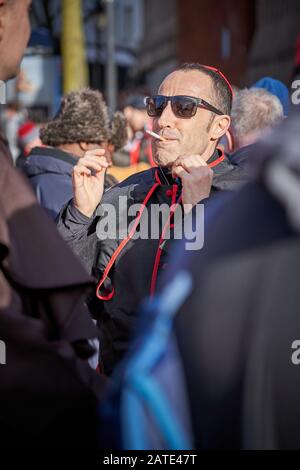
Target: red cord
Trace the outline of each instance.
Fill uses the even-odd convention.
[[[135,232],[141,217],[145,209],[146,205],[154,192],[159,185],[158,181],[151,187],[144,200],[139,211],[132,228],[129,234],[120,244],[113,254],[109,262],[106,267],[103,275],[101,279],[98,284],[96,291],[96,295],[99,299],[104,300],[110,300],[113,296],[115,292],[114,288],[110,293],[103,296],[99,292],[99,290],[108,276],[109,273],[118,256],[123,249],[129,241],[133,236]]]
[[[159,266],[163,248],[162,249],[162,245],[166,231],[170,225],[171,220],[175,213],[181,201],[181,195],[176,204],[176,194],[177,196],[178,185],[173,185],[173,191],[169,217],[164,226],[162,232],[161,236],[159,240],[158,247],[156,254],[152,275],[150,291],[150,296],[152,297],[154,295],[157,281],[158,273]]]

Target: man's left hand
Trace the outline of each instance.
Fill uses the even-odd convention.
[[[211,188],[213,176],[213,172],[202,158],[198,155],[192,155],[188,156],[181,156],[177,158],[172,167],[172,172],[173,178],[179,177],[182,182],[182,200],[185,212],[188,212],[198,203],[209,196]]]

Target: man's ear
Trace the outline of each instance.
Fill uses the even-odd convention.
[[[89,150],[90,149],[89,144],[89,143],[84,142],[80,142],[79,145],[82,151],[83,150],[85,152]]]
[[[108,144],[107,148],[110,153],[114,153],[115,149],[115,145],[111,143],[108,143]]]
[[[217,116],[213,122],[211,128],[211,132],[210,132],[212,140],[219,140],[228,130],[230,126],[231,120],[230,116],[226,115],[221,115],[223,116]]]

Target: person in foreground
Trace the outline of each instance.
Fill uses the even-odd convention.
[[[0,140],[0,300],[0,344],[1,348],[0,367],[0,434],[1,450],[8,448],[29,448],[88,447],[97,447],[97,433],[96,408],[104,386],[104,380],[88,366],[87,359],[95,353],[87,340],[97,338],[97,331],[82,300],[91,284],[91,280],[73,254],[60,237],[54,224],[37,202],[35,196],[25,180],[14,166],[4,137],[1,133]],[[30,32],[28,12],[31,2],[27,0],[0,0],[0,80],[7,80],[16,75]]]
[[[107,401],[103,406],[104,427],[111,446],[129,449],[175,449],[218,450],[222,449],[255,450],[300,450],[300,404],[299,400],[300,380],[300,322],[299,313],[300,301],[298,281],[300,273],[300,217],[298,202],[300,193],[299,138],[300,123],[299,110],[294,116],[290,116],[278,129],[257,143],[252,150],[259,158],[253,160],[256,173],[254,180],[237,193],[213,201],[215,221],[206,225],[205,250],[187,253],[184,246],[177,247],[156,296],[143,305],[140,315],[140,331],[136,336],[132,350],[119,367]]]
[[[275,131],[271,133],[253,147],[253,151],[257,156],[255,181],[243,189],[234,197],[230,197],[226,204],[218,202],[216,222],[207,228],[205,250],[187,257],[184,250],[177,252],[164,281],[165,289],[183,272],[190,277],[192,288],[177,310],[175,317],[175,333],[188,395],[188,406],[193,428],[193,445],[198,449],[234,448],[239,449],[300,449],[300,405],[299,401],[300,379],[300,324],[299,313],[300,299],[298,286],[300,246],[300,219],[297,203],[300,192],[299,165],[299,109]]]

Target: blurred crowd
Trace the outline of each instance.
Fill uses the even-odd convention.
[[[2,126],[8,141],[14,164],[26,174],[42,206],[48,210],[54,220],[62,207],[72,197],[72,184],[71,179],[73,167],[86,151],[100,147],[106,149],[106,157],[109,167],[106,174],[106,189],[134,174],[156,166],[152,153],[152,137],[146,132],[152,129],[152,120],[147,113],[144,95],[136,94],[128,94],[122,110],[112,113],[105,102],[103,95],[98,91],[87,88],[70,93],[62,98],[61,106],[54,118],[46,123],[35,122],[27,117],[31,113],[18,102],[7,103],[2,114]],[[219,141],[218,148],[224,152],[232,164],[241,166],[249,163],[247,156],[248,147],[279,124],[288,115],[290,99],[288,87],[279,80],[269,77],[264,77],[249,88],[239,89],[234,86],[230,128]]]
[[[263,77],[248,88],[233,87],[222,71],[207,65],[187,62],[164,77],[157,93],[149,96],[131,93],[120,110],[111,112],[101,91],[85,88],[63,95],[57,115],[42,124],[28,118],[30,114],[19,102],[8,103],[1,112],[0,173],[0,339],[7,347],[7,364],[0,364],[0,441],[4,447],[29,447],[113,449],[300,449],[299,361],[300,331],[298,287],[300,238],[300,216],[298,206],[300,157],[299,152],[300,112],[291,102],[289,88],[277,78]],[[16,74],[29,35],[28,2],[2,0],[0,4],[0,58],[0,80],[7,80]],[[202,233],[202,247],[188,249],[188,243]],[[299,72],[300,56],[297,48],[293,80]],[[167,207],[166,218],[151,208]],[[149,235],[148,227],[156,227],[158,236]],[[176,236],[179,227],[186,229],[181,237]]]

